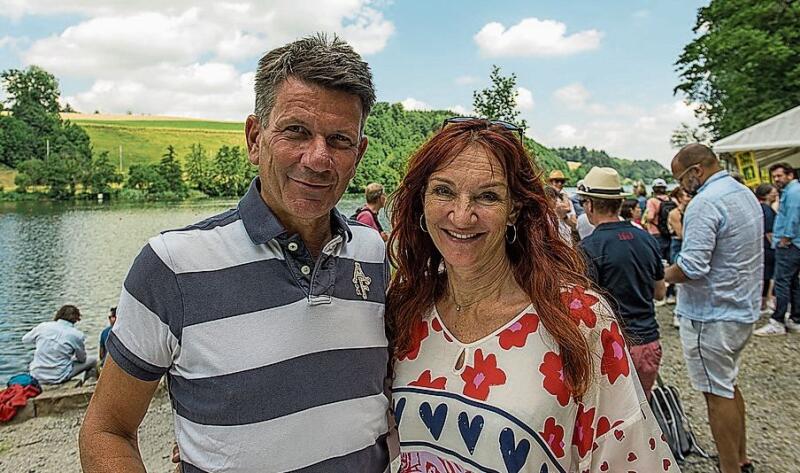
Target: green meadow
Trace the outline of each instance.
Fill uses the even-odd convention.
[[[122,166],[125,170],[133,164],[157,163],[169,145],[174,146],[178,157],[182,159],[189,153],[191,145],[200,142],[212,157],[223,145],[245,147],[245,142],[242,123],[197,120],[163,119],[158,120],[136,119],[124,120],[84,119],[70,119],[82,127],[89,135],[95,154],[107,150],[113,162],[119,163],[120,145],[122,150]]]

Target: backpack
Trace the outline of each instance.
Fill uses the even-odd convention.
[[[684,411],[677,388],[664,384],[660,374],[657,379],[657,385],[651,392],[650,407],[657,421],[676,460],[682,463],[690,453],[695,453],[705,458],[709,458],[708,454],[700,447],[692,430],[691,425]]]
[[[362,212],[370,210],[365,206],[364,206],[357,208],[354,213],[350,216],[350,220],[357,220],[358,214],[359,216]]]
[[[669,199],[660,203],[658,214],[658,223],[655,225],[658,229],[661,236],[668,238],[671,236],[669,231],[668,222],[669,214],[673,209],[677,208],[677,204],[673,200]]]

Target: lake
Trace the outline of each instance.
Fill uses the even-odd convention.
[[[124,279],[130,264],[149,238],[164,230],[182,227],[201,220],[235,206],[237,201],[208,200],[179,203],[144,204],[115,202],[102,204],[86,203],[68,204],[44,202],[0,203],[0,381],[3,387],[11,375],[26,371],[33,354],[33,347],[21,344],[21,337],[40,322],[52,320],[58,308],[65,304],[74,304],[81,310],[82,320],[75,326],[85,333],[87,352],[96,355],[100,331],[108,324],[107,318],[109,307],[116,306]],[[361,195],[344,196],[337,208],[348,217],[364,201]],[[385,225],[384,212],[380,212]]]

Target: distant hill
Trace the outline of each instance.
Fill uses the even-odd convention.
[[[643,181],[648,184],[655,178],[671,179],[671,173],[659,163],[653,160],[633,160],[609,156],[605,151],[601,150],[588,149],[584,147],[572,147],[570,148],[557,148],[552,151],[562,159],[571,163],[580,163],[580,167],[572,166],[571,176],[573,183],[585,176],[591,168],[596,166],[605,167],[611,167],[617,170],[623,178],[632,181]]]

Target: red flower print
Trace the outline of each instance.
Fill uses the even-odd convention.
[[[612,424],[607,417],[604,416],[599,418],[597,423],[596,430],[596,437],[600,437],[611,430],[611,428],[615,427],[623,423],[623,420],[618,420]]]
[[[451,337],[443,330],[443,327],[438,317],[434,317],[432,320],[431,326],[435,332],[441,332],[444,337],[446,341],[451,342],[453,341]]]
[[[612,322],[610,329],[603,329],[601,336],[603,351],[601,363],[601,373],[607,375],[610,383],[614,384],[617,379],[621,376],[629,376],[630,369],[626,353],[624,340],[620,332],[619,327],[616,322]]]
[[[539,316],[533,313],[528,313],[519,318],[516,322],[504,330],[499,335],[499,343],[502,349],[508,350],[514,347],[524,347],[527,341],[528,335],[535,332],[538,328],[539,322]]]
[[[565,444],[563,439],[564,435],[564,431],[563,427],[557,424],[555,418],[550,417],[545,421],[544,430],[540,434],[541,436],[550,447],[551,450],[556,457],[560,458],[564,456],[564,448]]]
[[[561,301],[568,308],[575,323],[579,325],[581,321],[589,328],[594,328],[597,318],[591,307],[599,301],[599,298],[585,292],[584,288],[575,285],[570,292],[561,292]]]
[[[409,383],[410,386],[414,386],[425,387],[435,389],[445,389],[447,378],[445,377],[439,377],[432,380],[431,370],[425,370],[418,378],[417,380]]]
[[[543,361],[538,369],[545,377],[543,383],[545,390],[556,397],[560,406],[565,406],[569,403],[570,393],[564,381],[563,366],[563,362],[559,355],[553,352],[549,352],[545,354]]]
[[[594,435],[594,428],[592,427],[595,413],[595,408],[592,408],[587,411],[584,411],[584,405],[579,403],[579,409],[576,418],[575,428],[573,434],[572,444],[577,447],[579,455],[582,458],[587,454],[593,445]]]
[[[416,359],[419,353],[421,342],[430,335],[427,322],[423,320],[418,320],[412,330],[412,342],[408,352],[399,359],[404,361],[405,359],[412,360]]]
[[[474,366],[467,365],[461,375],[465,383],[463,391],[464,395],[471,397],[475,399],[484,400],[488,398],[490,386],[506,384],[506,376],[503,370],[497,368],[496,358],[494,354],[489,354],[484,360],[483,351],[479,349],[475,351]]]

